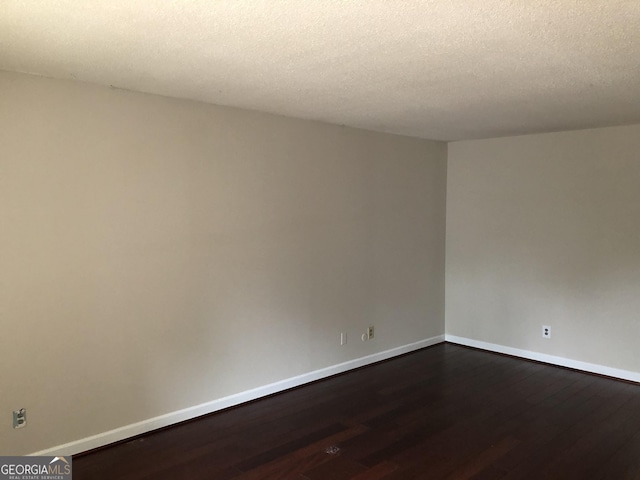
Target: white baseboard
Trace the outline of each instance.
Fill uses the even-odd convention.
[[[103,446],[154,430],[218,411],[269,395],[287,390],[305,384],[377,362],[433,345],[444,342],[446,336],[441,335],[338,364],[260,387],[152,418],[95,435],[30,454],[36,456],[65,456],[72,455]]]
[[[640,382],[640,373],[570,359],[561,357],[504,346],[447,334],[445,337],[446,341],[462,345],[533,360],[583,371],[612,377],[635,382]]]

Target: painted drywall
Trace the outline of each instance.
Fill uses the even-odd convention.
[[[446,329],[448,335],[634,372],[640,372],[640,350],[637,345],[640,327],[640,125],[454,143],[449,144],[448,160],[446,268]],[[541,325],[552,326],[552,339],[542,339]]]
[[[95,86],[15,74],[0,73],[0,298],[2,327],[0,337],[0,454],[26,454],[81,438],[444,333],[444,263],[446,176],[446,144],[371,132]],[[29,427],[15,431],[11,427],[11,410],[27,407]],[[376,325],[376,338],[363,344],[360,336],[368,325]],[[348,332],[348,344],[340,347],[340,331]]]

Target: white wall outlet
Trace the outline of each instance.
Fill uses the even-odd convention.
[[[552,327],[543,325],[542,328],[542,337],[546,339],[550,339],[551,337],[551,328]]]
[[[26,427],[27,425],[26,409],[25,408],[21,408],[21,409],[14,411],[13,412],[13,428],[16,429]]]
[[[347,333],[345,332],[341,332],[340,340],[340,344],[341,346],[346,344],[347,342]]]
[[[369,326],[367,330],[367,335],[368,339],[373,339],[374,337],[374,326]]]

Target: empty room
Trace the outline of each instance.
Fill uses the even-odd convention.
[[[640,2],[635,0],[545,1],[454,0],[376,1],[299,0],[141,1],[4,0],[0,12],[0,478],[18,478],[39,461],[62,479],[541,479],[640,479]]]

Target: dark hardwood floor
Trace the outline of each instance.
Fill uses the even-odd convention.
[[[419,479],[581,479],[640,479],[640,386],[574,371],[449,344],[440,344],[404,356],[318,382],[73,458],[74,479],[155,479],[310,479],[379,479],[396,480]]]

